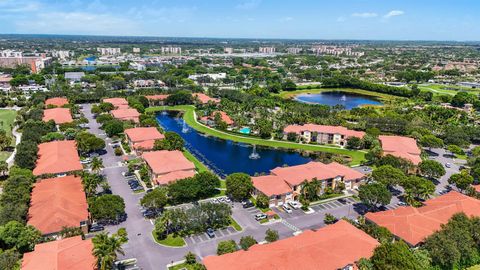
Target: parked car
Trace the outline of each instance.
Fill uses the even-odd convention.
[[[284,211],[288,213],[292,213],[293,212],[291,208],[286,205],[283,205],[282,207]]]
[[[90,227],[89,232],[96,232],[103,231],[105,229],[104,226],[98,225],[99,224],[95,224],[91,226]]]
[[[445,166],[447,168],[451,168],[451,164],[450,163],[446,163]]]
[[[267,218],[267,215],[263,213],[259,214],[257,214],[254,216],[255,220],[259,221]]]
[[[214,230],[212,228],[208,228],[206,231],[207,235],[211,238],[214,238],[215,236]]]
[[[93,161],[89,158],[87,158],[85,159],[80,161],[81,164],[88,164],[92,162]]]
[[[296,201],[290,201],[288,204],[294,209],[300,209],[302,205],[302,204]]]
[[[242,207],[245,208],[250,208],[254,206],[254,204],[249,200],[245,201],[242,202]]]
[[[345,198],[341,198],[337,200],[339,202],[343,204],[346,204],[347,202]]]
[[[143,216],[146,218],[154,218],[158,215],[157,214],[154,210],[148,209],[147,210],[143,212]]]

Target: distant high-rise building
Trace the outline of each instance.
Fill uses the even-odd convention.
[[[23,53],[21,52],[9,50],[0,51],[0,67],[4,67],[13,68],[19,65],[28,65],[34,73],[38,72],[51,62],[51,58],[48,57],[44,54],[29,56],[23,56]]]
[[[271,54],[275,53],[276,49],[275,47],[259,47],[259,53]]]
[[[133,53],[140,53],[141,49],[139,48],[133,48]]]
[[[232,54],[233,52],[233,48],[229,47],[225,47],[227,48],[224,48],[224,53],[228,54]]]
[[[292,48],[287,48],[287,52],[290,54],[297,54],[301,52],[302,50],[302,48],[294,47],[290,47]]]
[[[101,53],[101,55],[116,55],[121,54],[121,49],[119,48],[97,48],[97,51]]]
[[[167,47],[161,47],[161,53],[164,54],[181,54],[182,52],[182,51],[181,47],[175,47],[169,46]]]
[[[62,50],[51,51],[52,56],[60,59],[63,60],[67,59],[73,56],[74,54],[74,52]]]

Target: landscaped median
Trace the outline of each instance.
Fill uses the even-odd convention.
[[[217,130],[206,126],[198,122],[195,115],[195,107],[191,105],[181,105],[177,106],[160,106],[147,108],[147,112],[154,112],[166,110],[169,111],[180,111],[184,112],[183,119],[189,126],[202,133],[223,139],[237,142],[270,147],[276,148],[295,149],[307,151],[324,152],[348,156],[351,157],[351,165],[359,165],[365,158],[365,152],[344,149],[336,147],[320,145],[303,144],[292,142],[272,140],[267,140],[259,138],[241,136]]]
[[[177,247],[177,248],[186,246],[186,244],[183,238],[179,236],[175,236],[172,234],[167,235],[167,236],[165,239],[159,240],[154,232],[152,232],[152,235],[156,243],[157,243],[164,246],[171,247]]]

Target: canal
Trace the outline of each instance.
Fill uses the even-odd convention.
[[[257,159],[249,158],[254,150],[252,145],[234,142],[229,140],[225,140],[203,134],[198,132],[184,123],[177,112],[169,112],[167,113],[158,113],[156,119],[165,131],[173,131],[179,134],[185,141],[185,146],[195,157],[201,161],[213,171],[222,177],[235,172],[243,172],[253,176],[257,173],[267,173],[273,168],[286,165],[290,166],[304,164],[312,159],[302,156],[299,152],[261,147],[256,147],[255,151],[258,155]]]

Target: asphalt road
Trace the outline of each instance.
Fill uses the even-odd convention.
[[[91,104],[83,104],[82,112],[89,121],[88,127],[90,132],[106,140],[106,147],[107,153],[101,156],[105,167],[103,171],[112,190],[113,194],[119,195],[124,198],[126,206],[127,220],[116,226],[108,226],[107,231],[113,232],[122,227],[127,229],[129,240],[124,246],[125,255],[119,259],[136,258],[138,261],[138,266],[145,270],[166,269],[167,264],[183,259],[184,255],[190,251],[202,258],[209,255],[215,255],[218,241],[233,239],[238,242],[242,236],[251,235],[259,242],[264,240],[265,232],[268,228],[279,231],[280,238],[290,237],[296,232],[307,229],[317,229],[324,226],[323,218],[327,212],[339,218],[346,216],[354,219],[359,215],[353,202],[344,204],[339,202],[331,202],[314,207],[315,212],[307,215],[300,210],[294,210],[292,214],[286,213],[281,209],[273,209],[282,217],[282,221],[266,225],[262,225],[254,219],[254,214],[258,212],[254,209],[243,209],[239,203],[233,204],[233,216],[243,229],[240,233],[230,228],[216,232],[216,237],[212,239],[203,234],[185,238],[187,246],[179,248],[172,248],[159,245],[154,241],[151,233],[154,227],[154,221],[144,218],[141,213],[139,202],[144,193],[134,194],[123,177],[122,172],[127,172],[127,167],[121,164],[122,158],[114,155],[114,149],[108,144],[112,141],[105,136],[104,132],[101,130],[90,112]]]
[[[460,166],[466,163],[466,160],[457,159],[453,158],[448,151],[442,148],[433,148],[426,151],[431,153],[430,154],[429,158],[437,161],[443,165],[447,173],[439,179],[437,184],[436,182],[436,187],[435,194],[439,194],[446,189],[446,187],[448,184],[448,180],[452,174],[458,173],[460,170]],[[448,163],[450,164],[450,168],[448,168],[444,165]]]

